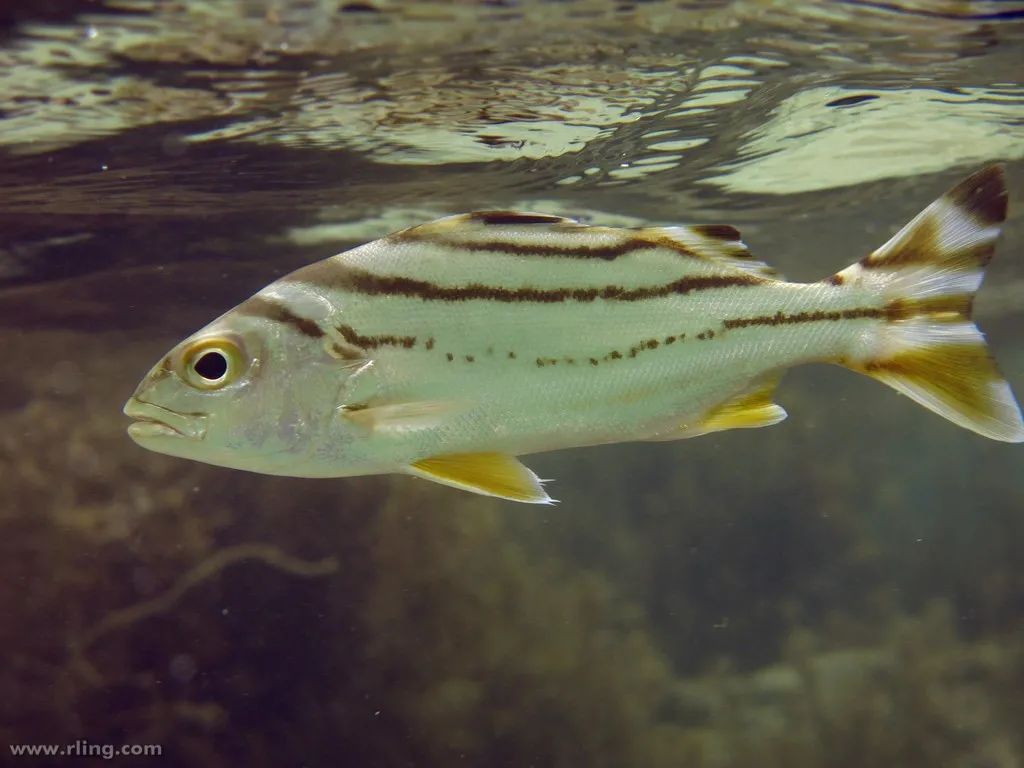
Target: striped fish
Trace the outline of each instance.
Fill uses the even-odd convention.
[[[998,441],[1024,442],[1021,413],[971,317],[971,305],[1006,214],[1007,198],[1002,169],[995,165],[975,173],[931,204],[882,247],[826,280],[804,284],[786,282],[750,254],[731,225],[625,229],[592,226],[546,214],[486,211],[449,217],[404,230],[306,267],[276,281],[178,345],[149,372],[123,410],[134,419],[128,434],[146,448],[219,465],[279,475],[329,477],[400,472],[486,495],[533,503],[551,502],[538,477],[514,457],[531,452],[633,440],[675,440],[723,430],[774,425],[787,416],[773,396],[782,371],[800,363],[829,361],[875,377],[956,424]]]

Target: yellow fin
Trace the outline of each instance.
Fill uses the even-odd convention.
[[[412,474],[442,484],[476,493],[519,502],[549,504],[555,503],[543,489],[541,480],[515,457],[499,453],[468,453],[430,457],[413,463],[407,470]]]
[[[1024,441],[1024,423],[1010,387],[1000,374],[979,332],[973,325],[965,324],[943,339],[934,329],[917,328],[916,342],[888,357],[870,361],[854,367],[896,389],[936,413],[963,427],[995,440],[1018,443]],[[936,334],[934,340],[927,337],[929,332]]]
[[[990,166],[973,174],[928,206],[878,250],[829,279],[833,285],[851,284],[876,290],[886,302],[887,323],[880,324],[873,348],[860,358],[844,357],[835,361],[876,378],[956,424],[998,441],[1024,443],[1024,420],[1010,388],[991,357],[983,335],[971,320],[972,300],[994,251],[1007,210],[1007,191],[1002,167]]]
[[[780,376],[775,375],[761,381],[755,388],[746,391],[715,407],[698,422],[684,426],[672,432],[659,434],[647,439],[654,441],[662,441],[695,437],[713,432],[742,428],[753,428],[770,426],[779,423],[787,417],[786,411],[773,401],[774,395]]]

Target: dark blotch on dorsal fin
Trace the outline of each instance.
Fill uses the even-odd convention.
[[[741,238],[741,232],[731,225],[717,224],[711,225],[696,225],[691,227],[692,231],[706,238],[730,241],[739,241]]]
[[[523,225],[569,223],[575,223],[572,219],[546,214],[518,212],[512,211],[479,211],[468,214],[470,220],[477,221],[487,225]]]
[[[879,98],[876,94],[856,94],[835,99],[826,103],[827,107],[847,107],[852,106]]]

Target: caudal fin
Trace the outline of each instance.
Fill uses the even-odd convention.
[[[830,282],[865,286],[878,290],[887,302],[883,335],[869,358],[846,362],[850,367],[878,379],[953,422],[992,439],[1009,442],[1024,442],[1024,423],[1012,392],[992,359],[982,333],[971,320],[972,302],[994,250],[1007,209],[1007,195],[1002,167],[992,165],[967,178],[931,204],[878,250],[834,276]]]

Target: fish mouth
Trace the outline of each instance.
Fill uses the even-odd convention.
[[[128,400],[123,409],[124,414],[135,420],[128,428],[128,433],[132,438],[175,437],[185,438],[198,441],[205,437],[207,416],[203,414],[182,414],[132,397]]]

